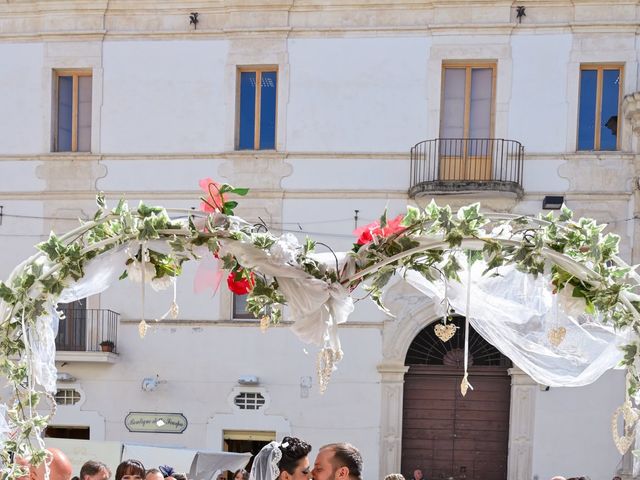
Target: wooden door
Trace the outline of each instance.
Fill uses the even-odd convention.
[[[403,416],[402,472],[410,478],[414,469],[421,468],[427,480],[455,479],[478,480],[506,480],[507,470],[510,393],[510,378],[507,372],[509,361],[474,332],[470,332],[471,363],[475,352],[477,364],[470,367],[470,381],[474,388],[464,398],[460,392],[463,351],[459,346],[463,337],[463,328],[459,328],[455,338],[444,344],[432,334],[433,324],[417,337],[407,357],[409,370],[405,377]],[[430,343],[432,347],[424,362],[417,363],[421,356],[415,353]],[[442,353],[439,362],[435,351]]]

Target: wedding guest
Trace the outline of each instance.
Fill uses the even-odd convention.
[[[394,473],[386,476],[384,480],[405,480],[405,478],[402,474],[398,473]]]
[[[143,480],[145,477],[146,470],[143,464],[139,460],[129,459],[124,461],[119,464],[116,470],[115,476],[115,480]]]
[[[104,463],[97,461],[89,460],[83,464],[78,477],[73,477],[73,480],[108,480],[111,475],[111,471]]]
[[[248,480],[249,478],[249,473],[247,470],[243,469],[239,469],[234,473],[233,480]]]
[[[37,467],[32,466],[25,459],[18,459],[15,461],[19,464],[29,468],[29,476],[20,477],[20,480],[45,480],[46,471],[45,468],[45,462],[47,463],[49,471],[49,480],[71,480],[73,471],[72,465],[67,457],[63,452],[56,448],[47,448],[47,459]]]
[[[423,473],[421,469],[415,469],[413,473],[413,476],[411,480],[423,480],[424,478]]]
[[[145,480],[162,480],[165,478],[164,477],[160,470],[156,468],[152,468],[152,469],[147,470],[145,476]]]

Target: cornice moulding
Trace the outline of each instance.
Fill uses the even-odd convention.
[[[207,38],[248,34],[318,34],[391,32],[433,34],[510,34],[519,30],[534,31],[538,29],[570,29],[576,32],[635,32],[639,21],[638,1],[618,2],[612,6],[609,2],[586,0],[527,0],[527,8],[531,13],[522,24],[515,21],[513,1],[485,0],[402,0],[379,2],[366,0],[346,2],[335,0],[280,1],[276,3],[268,0],[239,1],[200,1],[185,6],[184,2],[156,0],[142,1],[69,0],[65,1],[19,1],[0,5],[0,41],[31,40],[86,40],[87,36],[114,38]],[[201,22],[197,31],[188,24],[188,14],[194,11],[200,12]],[[165,26],[163,30],[158,29],[159,24]]]

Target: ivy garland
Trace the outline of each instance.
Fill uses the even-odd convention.
[[[461,268],[454,253],[463,250],[471,263],[483,258],[487,265],[485,274],[492,274],[502,265],[514,264],[518,270],[536,276],[551,268],[552,281],[556,291],[573,286],[573,295],[584,298],[589,313],[600,312],[604,321],[618,328],[631,327],[639,334],[640,298],[634,293],[640,280],[633,270],[617,258],[619,236],[603,232],[605,227],[590,219],[572,220],[572,212],[564,207],[558,216],[552,213],[536,218],[505,214],[486,216],[481,213],[478,204],[463,207],[454,215],[449,206],[439,207],[433,202],[424,209],[409,206],[405,215],[388,222],[385,212],[378,222],[364,227],[346,262],[331,269],[313,257],[316,243],[308,238],[296,252],[291,265],[328,284],[339,283],[351,290],[364,281],[372,299],[381,306],[382,289],[400,268],[415,270],[431,281],[441,278],[457,279]],[[38,413],[37,407],[44,395],[54,409],[53,399],[36,384],[29,353],[28,333],[56,302],[65,287],[83,277],[88,261],[117,247],[137,241],[143,245],[127,264],[149,262],[153,267],[154,281],[179,276],[185,261],[198,259],[203,246],[213,255],[219,256],[221,242],[241,242],[267,252],[279,239],[260,225],[251,225],[232,215],[238,202],[224,198],[229,195],[246,195],[248,190],[204,179],[203,212],[185,211],[186,220],[171,220],[167,209],[141,204],[133,211],[123,199],[110,211],[102,194],[97,197],[98,209],[93,220],[62,236],[51,235],[47,241],[37,245],[39,252],[16,268],[6,283],[0,283],[0,370],[13,392],[12,399],[0,407],[1,475],[13,480],[26,472],[12,460],[16,454],[38,464],[46,457],[41,438],[51,414]],[[248,286],[247,309],[264,322],[278,323],[282,318],[281,309],[286,302],[278,287],[278,280],[253,271],[230,254],[219,257],[232,282],[244,282]],[[640,355],[638,342],[625,345],[623,363],[630,372],[629,395],[638,393],[640,382],[634,362]],[[171,253],[163,253],[149,249],[145,256],[145,242],[165,240]],[[120,278],[128,276],[126,268]]]

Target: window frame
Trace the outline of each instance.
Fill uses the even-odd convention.
[[[620,151],[621,135],[620,136],[622,122],[621,111],[623,96],[624,70],[624,63],[588,63],[580,63],[578,79],[578,103],[576,123],[576,152],[597,152]],[[620,72],[620,81],[618,86],[617,125],[616,146],[615,150],[601,150],[600,145],[601,138],[600,127],[600,117],[602,112],[603,70],[613,70],[618,68]],[[593,149],[587,150],[581,150],[579,147],[581,96],[582,72],[585,70],[596,70],[596,96],[594,144]]]
[[[57,406],[75,406],[82,401],[82,394],[75,388],[66,386],[64,387],[57,388],[54,398]]]
[[[55,153],[78,153],[78,121],[79,99],[79,77],[91,77],[92,81],[91,101],[93,102],[93,73],[92,69],[54,69],[53,77],[54,81],[53,110],[52,120],[53,130],[53,145],[52,151]],[[59,151],[59,137],[58,118],[59,114],[59,85],[60,77],[72,76],[72,120],[71,151]],[[83,153],[91,153],[92,146],[89,151]],[[90,129],[93,130],[93,121]]]
[[[241,93],[241,73],[256,73],[256,87],[254,119],[254,144],[253,149],[245,149],[249,151],[265,150],[270,151],[278,151],[278,145],[277,139],[278,131],[278,90],[280,82],[279,70],[277,65],[261,65],[257,66],[241,66],[237,67],[236,82],[236,110],[235,133],[235,151],[243,151],[239,149],[240,139],[240,131],[241,111],[240,107]],[[274,142],[274,149],[260,149],[260,133],[262,74],[266,72],[275,72],[276,76],[275,109]]]
[[[231,291],[231,296],[232,318],[233,320],[254,321],[258,321],[261,319],[256,318],[253,314],[245,309],[244,312],[236,312],[236,297],[246,297],[246,295],[237,295]],[[245,304],[246,306],[246,301]]]
[[[444,118],[445,88],[446,69],[449,68],[465,69],[465,100],[463,128],[463,134],[462,138],[469,139],[471,98],[471,93],[472,77],[471,72],[473,69],[488,68],[492,69],[492,80],[490,124],[490,138],[494,138],[495,132],[496,96],[497,74],[497,61],[474,61],[448,60],[442,62],[441,75],[440,109],[439,138],[443,138],[442,136]]]

